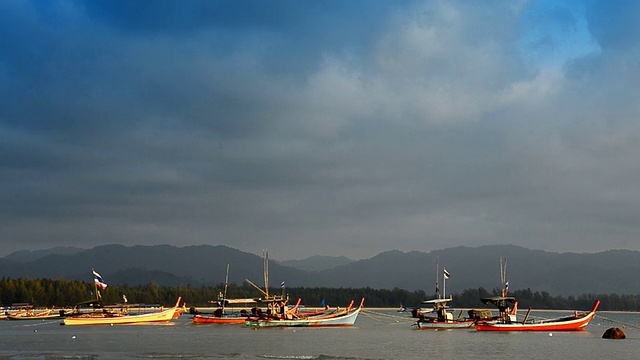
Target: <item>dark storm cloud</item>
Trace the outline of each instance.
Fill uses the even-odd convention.
[[[284,258],[316,253],[360,258],[390,249],[427,250],[449,246],[509,243],[549,250],[592,251],[615,247],[637,248],[639,193],[636,188],[638,141],[636,91],[639,81],[634,51],[625,51],[625,39],[637,36],[637,24],[615,7],[597,3],[556,8],[551,3],[462,1],[358,2],[328,1],[99,1],[35,2],[0,3],[0,102],[0,186],[0,214],[6,251],[62,245],[89,246],[105,243],[227,244],[253,253],[269,247]]]

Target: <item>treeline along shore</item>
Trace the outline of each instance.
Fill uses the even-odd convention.
[[[0,306],[9,306],[15,303],[29,303],[37,307],[68,307],[95,298],[93,283],[63,279],[45,279],[14,278],[2,277],[0,281]],[[392,289],[354,288],[335,288],[321,287],[315,288],[294,287],[290,288],[273,288],[269,291],[275,295],[284,292],[293,299],[301,298],[304,305],[310,307],[318,307],[324,304],[331,306],[344,306],[352,300],[365,299],[365,307],[398,308],[402,305],[408,308],[420,305],[421,301],[434,298],[435,294],[428,294],[423,291],[410,291],[397,288]],[[145,285],[133,286],[111,284],[100,293],[104,304],[122,302],[123,295],[132,303],[169,305],[175,303],[175,299],[179,296],[187,303],[187,307],[211,306],[209,301],[218,299],[224,288],[224,284],[196,287],[189,286],[169,287],[159,286],[152,282]],[[600,310],[611,311],[640,311],[640,295],[596,294],[585,294],[578,296],[554,296],[544,291],[533,291],[529,289],[515,289],[508,294],[517,297],[521,308],[548,309],[590,309],[597,298],[601,301]],[[456,308],[482,308],[481,298],[499,295],[500,289],[487,290],[481,287],[450,294]],[[227,298],[256,298],[262,296],[249,284],[239,285],[232,283],[227,288]]]

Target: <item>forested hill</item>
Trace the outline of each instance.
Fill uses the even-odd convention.
[[[614,250],[597,253],[554,253],[507,245],[500,246],[460,247],[424,252],[388,251],[368,259],[356,261],[341,260],[347,263],[315,271],[305,271],[298,268],[312,269],[316,265],[304,267],[304,259],[295,261],[296,268],[272,260],[268,263],[271,286],[284,281],[288,287],[304,287],[357,288],[422,290],[429,294],[435,290],[435,258],[439,259],[440,268],[446,267],[451,276],[446,284],[447,294],[475,288],[493,289],[500,286],[499,271],[499,257],[507,257],[507,276],[512,290],[527,289],[546,292],[553,295],[608,294],[640,294],[640,251]],[[108,283],[133,286],[153,282],[161,286],[188,286],[214,285],[224,282],[226,264],[230,264],[230,282],[242,285],[248,279],[262,286],[263,272],[263,257],[224,246],[207,245],[180,247],[166,245],[154,246],[137,246],[105,245],[69,254],[48,254],[34,258],[22,253],[20,257],[10,256],[0,259],[0,276],[13,278],[24,277],[92,281],[91,269],[96,268]]]

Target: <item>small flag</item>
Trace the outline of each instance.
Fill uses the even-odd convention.
[[[444,277],[444,279],[447,280],[450,278],[450,274],[445,267],[443,271]]]
[[[503,296],[506,296],[508,292],[509,288],[509,283],[508,280],[505,284],[505,286],[503,292]]]
[[[283,280],[280,285],[282,289],[283,288],[285,287],[285,283]]]
[[[101,288],[101,289],[105,289],[107,286],[107,285],[103,280],[100,274],[98,273],[94,270],[91,271],[93,271],[94,281],[95,285]]]
[[[128,300],[125,294],[122,295],[123,301],[125,303],[129,302],[128,301]]]

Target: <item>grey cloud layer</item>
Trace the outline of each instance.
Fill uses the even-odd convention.
[[[611,4],[548,15],[560,29],[570,29],[582,13],[598,50],[567,58],[560,68],[533,63],[526,52],[554,54],[553,42],[522,41],[523,24],[535,24],[534,3],[470,2],[375,2],[373,9],[360,2],[279,3],[265,8],[263,2],[68,2],[61,4],[9,2],[0,5],[4,38],[0,58],[1,81],[0,149],[0,218],[5,251],[61,245],[90,246],[103,243],[178,244],[220,243],[255,252],[268,247],[283,258],[320,254],[366,257],[388,249],[427,250],[451,246],[508,243],[555,251],[592,251],[614,248],[640,249],[638,241],[638,116],[637,93],[640,65],[635,38],[639,34],[636,22]]]

